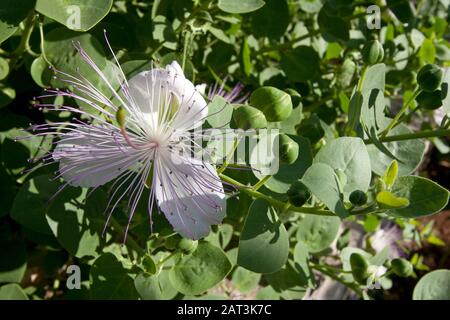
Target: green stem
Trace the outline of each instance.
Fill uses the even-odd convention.
[[[45,45],[44,41],[45,41],[44,37],[43,24],[43,17],[41,17],[39,23],[40,42],[41,55],[44,60],[48,65],[53,67],[52,63],[49,61],[46,55],[45,50]]]
[[[24,23],[24,27],[19,45],[18,46],[11,54],[12,58],[10,64],[12,69],[14,67],[20,58],[21,55],[25,52],[33,52],[30,47],[29,45],[29,41],[34,27],[35,17],[35,13],[33,10],[28,16],[25,21]]]
[[[380,138],[380,142],[388,142],[399,141],[416,139],[425,138],[442,137],[446,136],[450,136],[450,129],[440,129],[436,130],[427,130],[413,133],[394,135]],[[372,144],[372,140],[366,139],[368,140],[364,140],[365,144]]]
[[[270,175],[268,175],[264,177],[253,186],[253,190],[256,191],[268,181],[272,176]]]
[[[170,259],[179,253],[178,251],[174,251],[172,252],[164,258],[157,262],[157,266],[158,268]]]
[[[22,35],[19,45],[13,53],[13,55],[19,55],[29,48],[29,40],[31,36],[34,26],[35,15],[34,10],[33,12],[29,14],[26,20],[24,25],[24,29]]]
[[[182,21],[174,31],[175,35],[176,34],[185,27],[188,22],[197,14],[197,12],[203,8],[203,6],[199,6],[201,7],[195,7],[191,13]],[[150,56],[153,57],[157,52],[163,48],[164,44],[164,42],[160,42],[157,47],[150,52]],[[207,7],[209,3],[208,1],[203,4],[203,5]],[[183,60],[184,62],[184,58],[183,56]]]
[[[139,253],[141,255],[145,253],[145,250],[130,236],[132,235],[127,235],[126,244],[129,247],[133,249]],[[125,234],[125,230],[115,218],[111,216],[110,221],[111,224],[116,231],[121,234]]]
[[[420,93],[421,91],[420,89],[416,89],[412,97],[404,104],[400,110],[392,120],[383,132],[381,133],[380,138],[380,139],[386,137],[389,132],[397,123],[402,116],[406,111],[408,107]]]
[[[342,273],[351,274],[351,271],[345,271],[342,269],[341,268],[329,265],[321,264],[312,264],[315,266],[319,268],[324,268],[328,270],[329,271],[333,272]]]
[[[233,143],[232,149],[231,149],[229,153],[226,157],[224,162],[221,167],[217,170],[220,175],[225,169],[226,169],[229,164],[230,161],[234,155],[234,153],[236,149],[238,146],[240,139],[235,139]]]
[[[313,264],[311,264],[311,267],[316,270],[324,274],[334,280],[337,281],[345,286],[349,288],[359,295],[361,298],[363,295],[363,293],[359,286],[353,283],[346,282],[337,275],[330,271],[331,270],[326,269],[319,265]]]
[[[364,66],[361,72],[360,82],[359,80],[357,90],[359,92],[363,91],[362,90],[363,84],[365,80],[367,68],[367,66]]]
[[[269,202],[272,206],[282,210],[286,208],[286,203],[275,199],[262,193],[258,191],[253,190],[253,188],[245,185],[221,173],[219,173],[220,178],[224,181],[231,184],[239,190],[255,198],[263,199]],[[324,216],[336,216],[332,211],[319,209],[307,207],[297,207],[289,205],[287,209],[291,211],[308,214],[312,214]]]
[[[191,33],[187,31],[185,35],[183,52],[182,65],[182,69],[184,72],[186,63],[188,51],[190,43]]]

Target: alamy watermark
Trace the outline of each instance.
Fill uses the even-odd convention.
[[[372,30],[377,29],[377,30],[381,29],[381,10],[379,6],[375,5],[371,5],[366,8],[366,14],[367,12],[366,21],[366,25],[369,30]]]
[[[81,270],[79,266],[77,265],[69,265],[66,270],[66,272],[69,276],[67,278],[66,283],[66,287],[70,290],[77,289],[81,289]]]
[[[79,6],[75,5],[71,5],[66,8],[66,12],[68,15],[68,17],[66,21],[66,26],[71,29],[74,30],[80,30],[81,28],[81,10]]]

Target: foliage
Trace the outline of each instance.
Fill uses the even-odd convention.
[[[448,205],[449,191],[419,172],[428,144],[445,154],[450,151],[445,138],[450,136],[450,58],[448,1],[428,0],[418,2],[400,1],[380,7],[380,29],[368,29],[366,1],[295,0],[108,0],[2,0],[0,4],[0,263],[0,299],[168,299],[229,297],[233,290],[261,299],[300,299],[317,288],[319,275],[330,277],[351,289],[359,298],[370,299],[379,296],[370,286],[377,282],[387,292],[400,275],[419,280],[410,299],[450,299],[449,270],[426,271],[420,259],[405,252],[401,267],[416,268],[403,273],[392,268],[394,244],[385,242],[380,250],[371,240],[388,222],[400,231],[399,241],[421,243],[419,218],[441,212]],[[258,168],[239,170],[218,167],[221,179],[234,188],[227,196],[227,213],[222,225],[214,226],[208,237],[196,242],[181,238],[155,208],[153,230],[149,228],[146,200],[139,203],[125,242],[123,238],[128,219],[127,202],[123,200],[106,226],[110,183],[93,190],[69,186],[63,189],[56,164],[36,163],[55,143],[31,131],[29,123],[69,122],[76,114],[35,108],[32,100],[50,88],[72,89],[71,85],[55,77],[49,66],[70,74],[82,73],[103,94],[108,89],[78,55],[73,45],[78,42],[107,76],[113,78],[118,70],[104,40],[104,29],[127,78],[155,65],[164,66],[177,59],[190,81],[212,87],[216,81],[230,93],[232,83],[242,83],[249,98],[237,105],[217,95],[209,102],[207,123],[211,128],[226,127],[248,129],[277,128],[283,133],[282,159],[278,173],[265,177]],[[349,246],[350,223],[363,226],[366,240],[361,248]],[[43,98],[48,104],[67,105],[89,111],[90,105],[67,97]],[[79,265],[81,272],[80,289],[68,289],[67,265]],[[429,233],[429,242],[443,243]],[[150,191],[146,189],[142,198],[148,198]]]

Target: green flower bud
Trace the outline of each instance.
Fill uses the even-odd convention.
[[[189,254],[195,251],[198,245],[198,241],[185,238],[182,238],[178,244],[178,248],[184,253]]]
[[[259,110],[253,107],[246,105],[240,105],[233,111],[233,118],[238,128],[245,130],[252,129],[258,129],[267,127],[267,121],[263,113]]]
[[[403,258],[396,258],[391,261],[391,268],[392,270],[397,276],[402,277],[408,277],[412,275],[413,273],[413,267],[411,263],[407,260]]]
[[[263,112],[266,118],[270,122],[275,122],[282,121],[286,119],[291,115],[293,107],[291,98],[289,94],[283,91],[273,87],[261,87],[254,91],[251,95],[249,100],[251,105]]]
[[[297,181],[292,184],[287,192],[287,195],[290,203],[295,206],[300,207],[304,205],[311,197],[311,194],[308,188],[300,181]]]
[[[297,108],[300,104],[301,100],[301,96],[300,93],[295,90],[291,88],[287,88],[287,89],[283,90],[290,95],[293,107],[293,108]]]
[[[433,110],[438,108],[443,105],[442,100],[442,94],[441,90],[436,90],[432,92],[424,91],[420,92],[418,96],[417,95],[416,100],[420,107],[422,107],[425,109],[429,110]]]
[[[356,281],[362,284],[366,284],[366,281],[369,276],[368,267],[369,269],[369,263],[367,259],[362,255],[358,253],[352,253],[350,256],[350,260],[351,270],[353,277]]]
[[[436,65],[432,64],[428,64],[421,68],[417,76],[417,82],[420,88],[425,91],[432,92],[439,88],[442,80],[443,74],[442,70]]]
[[[379,41],[377,40],[371,40],[365,44],[362,50],[362,54],[363,60],[366,64],[371,65],[382,62],[384,58],[384,51],[383,47]]]
[[[280,134],[279,137],[279,150],[280,162],[286,164],[291,164],[295,162],[297,160],[299,152],[299,147],[297,143],[287,135],[285,134]]]
[[[349,197],[350,202],[354,205],[360,206],[365,204],[367,201],[367,197],[366,193],[360,190],[356,190],[352,192]]]

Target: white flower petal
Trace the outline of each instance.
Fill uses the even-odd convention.
[[[169,221],[176,232],[185,237],[195,240],[205,237],[209,234],[211,225],[221,223],[225,215],[226,203],[222,185],[218,176],[214,168],[210,165],[191,158],[184,158],[178,157],[176,163],[171,160],[171,157],[159,157],[155,162],[154,189],[157,202],[161,210]]]
[[[185,77],[182,69],[178,62],[175,59],[174,61],[166,66],[166,70],[170,71],[171,72],[175,73],[181,76]]]
[[[103,142],[98,141],[98,139],[91,139],[85,135],[80,135],[58,143],[53,153],[53,158],[59,162],[60,173],[64,180],[73,186],[88,187],[97,187],[106,183],[117,177],[126,170],[130,169],[131,165],[136,165],[136,160],[137,156],[134,152],[129,153],[124,150],[125,146],[120,147],[112,137],[108,140],[108,136],[103,137]]]
[[[208,113],[206,106],[206,102],[201,93],[197,91],[192,82],[186,79],[178,63],[174,62],[166,67],[166,69],[154,69],[139,73],[128,81],[130,94],[137,107],[145,115],[144,120],[149,122],[153,119],[159,118],[149,114],[164,114],[168,104],[168,101],[172,103],[174,98],[178,109],[178,113],[173,112],[174,117],[170,125],[173,128],[188,130],[202,125]],[[156,125],[163,126],[168,124],[163,122]],[[137,114],[137,118],[142,117],[141,115]],[[154,127],[155,123],[148,124]]]
[[[196,85],[195,87],[197,91],[203,95],[207,94],[206,93],[206,87],[207,87],[206,83],[201,83],[203,84]]]

